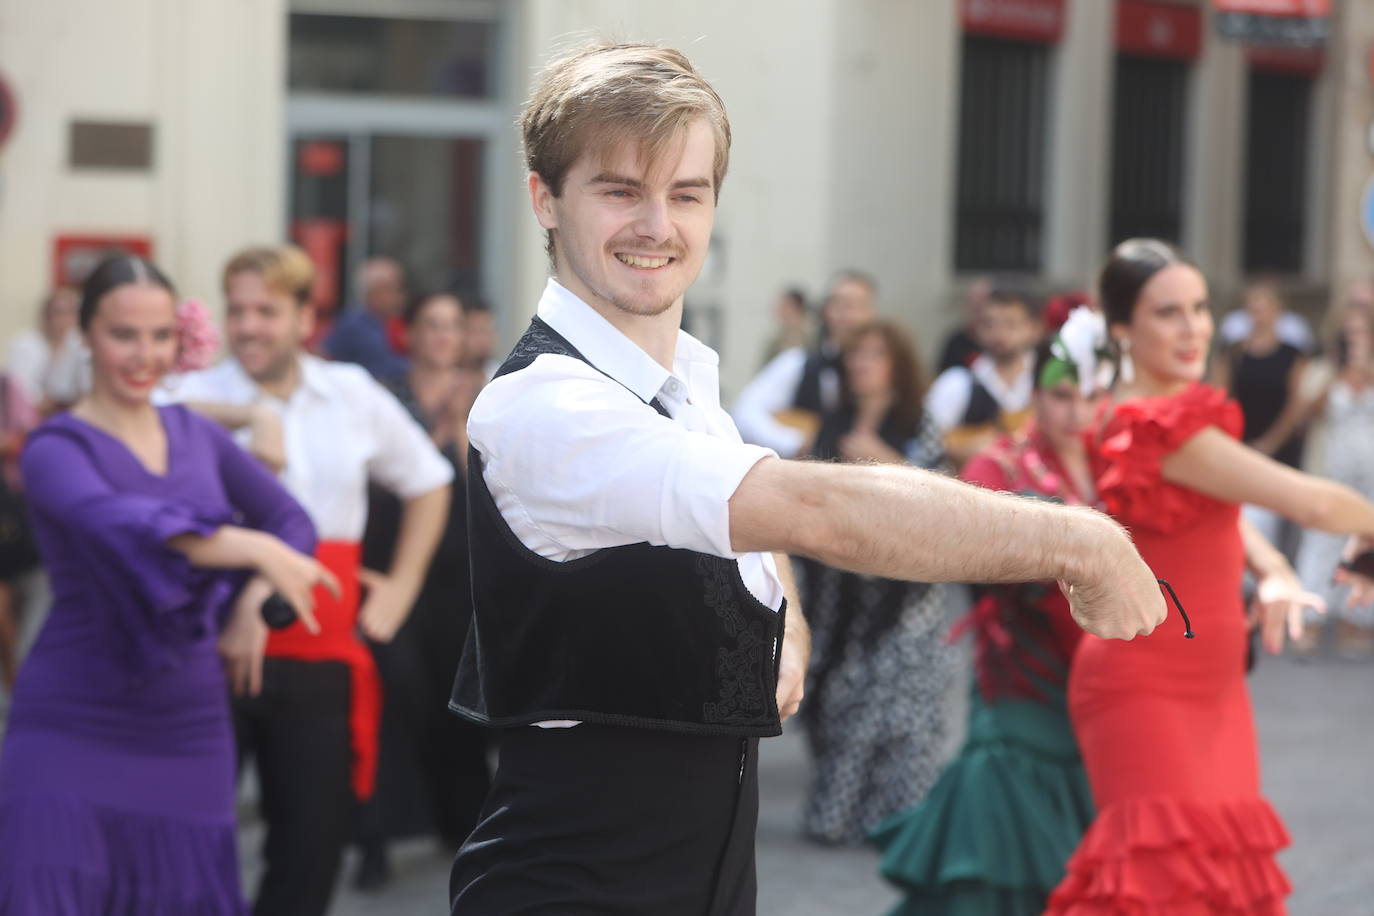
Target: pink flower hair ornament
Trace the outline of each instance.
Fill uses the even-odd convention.
[[[213,364],[221,346],[221,334],[207,307],[199,299],[185,299],[176,306],[176,325],[178,341],[178,352],[174,371],[187,372],[206,368]]]

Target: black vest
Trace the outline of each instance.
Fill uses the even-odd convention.
[[[838,406],[833,397],[840,389],[839,379],[843,372],[841,351],[828,349],[822,342],[815,350],[808,354],[803,366],[803,373],[793,397],[792,407],[820,414],[827,413]],[[827,375],[835,380],[827,386],[821,380]],[[826,397],[828,386],[830,397]]]
[[[969,401],[959,426],[973,426],[982,425],[994,422],[1001,416],[1002,410],[1000,404],[986,387],[975,377],[970,372],[970,382],[971,386]]]
[[[554,562],[524,547],[502,517],[484,481],[482,456],[473,448],[467,477],[473,616],[449,707],[465,718],[492,726],[515,726],[560,719],[711,735],[773,736],[782,733],[775,697],[785,606],[776,613],[749,594],[735,561],[691,551],[641,543],[606,549],[569,562]],[[524,369],[540,354],[552,353],[588,361],[550,327],[536,317],[496,376]],[[656,399],[644,408],[666,413]]]

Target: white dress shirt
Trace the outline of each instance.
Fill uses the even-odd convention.
[[[971,399],[975,378],[988,391],[1004,413],[1016,413],[1029,407],[1033,389],[1032,360],[1027,358],[1024,370],[1010,386],[998,372],[994,361],[986,354],[978,356],[969,367],[958,366],[950,367],[940,374],[930,388],[925,399],[926,411],[943,433],[961,425]]]
[[[309,514],[321,540],[360,541],[367,521],[367,483],[370,478],[405,501],[447,484],[453,479],[452,467],[395,397],[357,365],[327,362],[310,355],[300,356],[300,384],[286,401],[265,394],[234,359],[228,358],[213,367],[171,378],[156,399],[161,402],[209,402],[239,405],[266,404],[280,412],[282,418],[286,466],[280,476],[283,484]],[[246,443],[250,432],[244,428],[235,435],[241,445]]]
[[[796,457],[808,441],[806,432],[778,421],[773,415],[792,406],[799,386],[803,378],[808,354],[804,348],[795,347],[783,351],[768,362],[740,393],[734,404],[732,413],[741,435],[745,440],[771,449],[783,457]]]
[[[5,365],[6,371],[18,383],[29,401],[37,406],[46,398],[59,404],[68,404],[78,399],[89,387],[89,371],[80,332],[73,327],[55,349],[42,333],[34,329],[27,329],[16,335],[10,346]]]
[[[1288,344],[1309,355],[1315,347],[1315,339],[1310,326],[1303,317],[1295,313],[1285,311],[1279,315],[1275,327],[1276,334],[1280,341]],[[1223,345],[1232,346],[1245,339],[1253,329],[1253,319],[1242,307],[1228,313],[1223,319],[1218,330],[1218,335]]]
[[[483,477],[505,521],[526,548],[561,563],[607,548],[645,542],[736,559],[746,588],[763,604],[778,610],[784,597],[771,554],[734,552],[730,542],[728,501],[750,468],[775,452],[743,443],[730,417],[719,405],[718,354],[683,331],[678,332],[673,371],[669,372],[598,313],[552,279],[538,305],[538,316],[573,345],[592,365],[567,355],[541,354],[526,368],[492,380],[475,400],[468,423],[470,441],[483,458]],[[668,418],[644,406],[655,397],[666,408]]]

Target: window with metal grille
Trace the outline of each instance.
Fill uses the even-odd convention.
[[[1152,237],[1178,242],[1181,236],[1185,140],[1185,114],[1189,64],[1180,61],[1118,54],[1115,73],[1109,246],[1131,237]]]
[[[1246,134],[1246,168],[1242,264],[1245,272],[1300,272],[1304,266],[1308,164],[1308,131],[1313,81],[1309,76],[1251,70],[1249,77],[1249,98]]]
[[[1048,90],[1048,48],[1043,45],[965,35],[963,41],[960,104],[958,174],[955,222],[955,268],[959,271],[1001,270],[1034,272],[1040,270],[1042,255],[1047,94]]]

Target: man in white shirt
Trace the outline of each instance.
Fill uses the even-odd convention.
[[[231,665],[240,753],[254,756],[268,831],[265,846],[266,868],[254,904],[254,916],[322,916],[326,913],[357,800],[370,796],[375,776],[381,698],[373,658],[357,631],[384,643],[396,633],[415,601],[445,521],[453,469],[398,401],[358,365],[326,362],[302,351],[314,325],[308,298],[315,272],[304,252],[290,246],[246,249],[230,260],[224,271],[227,335],[232,356],[209,369],[180,376],[167,393],[234,429],[240,442],[280,472],[283,483],[309,514],[319,534],[318,558],[335,573],[344,589],[342,601],[316,593],[320,634],[311,635],[295,624],[267,636],[265,664],[253,670],[254,646],[236,647],[244,663]],[[392,568],[384,574],[360,568],[360,542],[366,525],[368,480],[376,481],[402,498],[403,512]],[[249,583],[240,600],[260,604],[266,596],[265,585]]]
[[[868,274],[851,269],[836,274],[821,310],[822,335],[813,352],[799,346],[785,350],[769,361],[741,392],[731,413],[744,441],[763,446],[786,458],[800,456],[819,428],[821,415],[839,407],[843,367],[840,354],[843,341],[852,331],[875,316],[876,283]]]
[[[1165,616],[1159,588],[1119,527],[1100,515],[983,491],[913,468],[782,461],[766,448],[744,444],[719,403],[716,354],[680,330],[683,296],[701,268],[728,159],[729,127],[720,98],[679,52],[647,45],[591,45],[553,63],[540,78],[521,118],[532,207],[547,235],[554,271],[534,322],[471,410],[469,480],[474,617],[450,706],[468,719],[502,727],[500,763],[481,821],[455,860],[450,886],[454,914],[563,913],[747,916],[755,912],[754,838],[757,810],[757,738],[775,734],[800,702],[809,638],[794,602],[784,553],[807,555],[841,568],[918,581],[1062,580],[1079,620],[1100,635],[1127,638],[1152,630]]]
[[[1028,417],[1032,392],[1033,352],[1040,336],[1040,326],[1027,294],[999,288],[989,293],[980,309],[973,329],[983,351],[970,365],[946,368],[935,380],[926,395],[925,409],[946,437],[947,454],[957,467],[1004,432],[1013,431]]]

